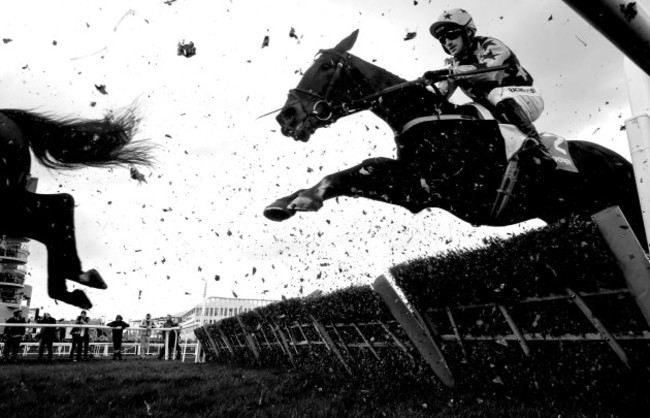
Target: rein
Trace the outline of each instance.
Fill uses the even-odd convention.
[[[334,123],[338,118],[356,113],[370,108],[376,99],[380,98],[384,95],[394,92],[413,85],[423,84],[427,84],[432,86],[437,94],[441,94],[434,82],[441,81],[447,79],[460,79],[483,73],[508,69],[509,65],[503,65],[491,67],[487,67],[455,74],[450,72],[445,74],[443,70],[439,75],[439,80],[434,80],[424,77],[420,77],[414,80],[406,81],[351,101],[349,103],[343,102],[339,104],[333,104],[329,97],[335,83],[341,76],[341,71],[344,67],[349,68],[348,60],[351,54],[341,54],[335,51],[329,50],[320,50],[320,54],[329,54],[337,56],[341,60],[336,63],[336,68],[329,82],[324,96],[313,92],[313,91],[296,88],[289,90],[289,96],[300,94],[310,96],[317,99],[312,106],[311,112],[307,111],[299,99],[291,103],[291,105],[298,103],[302,106],[306,114],[311,115],[323,122]],[[258,117],[257,119],[261,118],[282,110],[286,108],[286,105],[281,108],[267,113]]]
[[[424,77],[419,77],[417,79],[400,83],[382,90],[353,101],[349,104],[343,103],[338,106],[347,111],[346,115],[349,114],[355,113],[362,110],[362,108],[351,110],[356,105],[368,102],[372,103],[376,99],[386,94],[394,92],[413,85],[424,84],[428,84],[433,87],[437,94],[442,95],[435,84],[436,80],[430,80]],[[501,66],[488,67],[454,74],[452,73],[440,75],[440,81],[447,79],[459,79],[466,78],[478,74],[508,69],[509,65],[499,65]]]

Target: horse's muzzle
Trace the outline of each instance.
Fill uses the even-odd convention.
[[[276,120],[281,128],[281,133],[285,136],[292,137],[295,141],[307,142],[314,131],[314,129],[311,125],[312,121],[309,120],[309,116],[294,106],[287,106],[276,116]]]

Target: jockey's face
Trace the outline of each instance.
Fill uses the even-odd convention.
[[[449,53],[451,56],[457,57],[462,54],[466,46],[463,35],[463,29],[459,28],[444,28],[435,36],[441,43]]]

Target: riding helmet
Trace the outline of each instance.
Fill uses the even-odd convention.
[[[430,32],[432,36],[436,37],[436,33],[441,27],[448,26],[453,26],[465,29],[470,39],[475,35],[477,28],[471,15],[463,9],[455,8],[456,9],[445,10],[430,27]]]

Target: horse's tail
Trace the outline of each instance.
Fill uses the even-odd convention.
[[[116,115],[107,116],[103,119],[57,118],[29,111],[12,109],[0,111],[16,123],[28,142],[35,156],[43,166],[58,169],[72,169],[84,166],[99,167],[124,166],[153,166],[153,159],[151,153],[153,146],[144,141],[132,141],[139,121],[134,107],[130,107]]]

